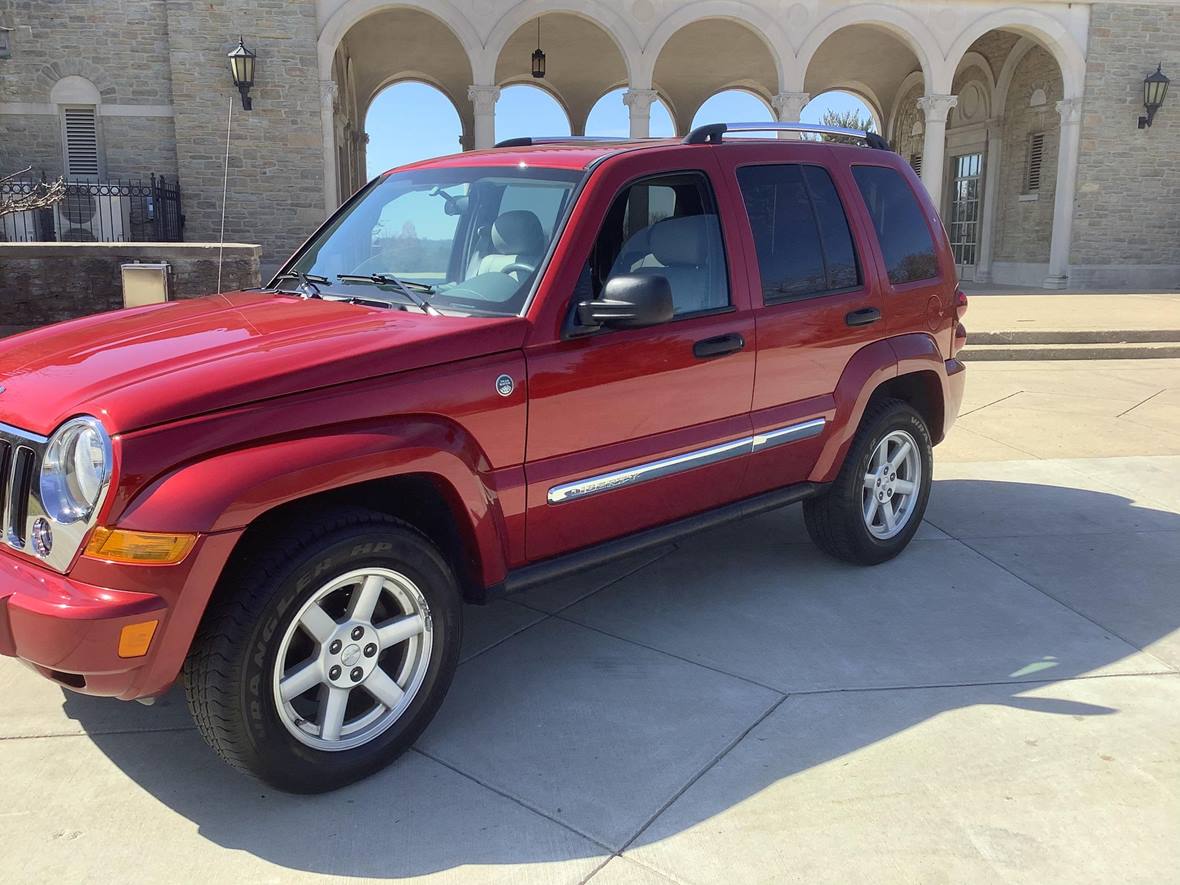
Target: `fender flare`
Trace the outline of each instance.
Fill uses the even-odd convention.
[[[829,436],[808,478],[809,482],[824,483],[833,481],[838,473],[871,398],[881,385],[901,375],[932,370],[940,377],[944,402],[947,392],[944,361],[933,338],[925,333],[911,333],[870,343],[856,352],[846,365],[833,394],[835,406],[832,425],[836,428]]]
[[[459,533],[470,554],[477,559],[473,576],[488,586],[502,581],[507,571],[507,543],[504,517],[489,461],[474,440],[459,426],[441,418],[422,416],[368,424],[341,431],[262,441],[221,452],[171,469],[138,492],[116,520],[119,527],[133,530],[191,532],[210,534],[243,529],[269,511],[302,498],[364,482],[413,474],[427,476],[439,485],[457,519]]]

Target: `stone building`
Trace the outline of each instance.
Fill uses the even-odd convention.
[[[1177,287],[1180,279],[1180,94],[1164,105],[1150,128],[1139,129],[1144,79],[1161,61],[1164,72],[1180,70],[1180,4],[1159,0],[1037,3],[811,0],[243,0],[0,0],[0,169],[23,168],[115,178],[156,173],[180,178],[189,240],[216,239],[220,228],[227,112],[236,97],[224,58],[240,37],[259,55],[252,111],[234,110],[226,237],[262,243],[267,261],[279,261],[364,179],[366,107],[380,90],[403,79],[431,83],[452,100],[462,121],[465,148],[491,147],[497,96],[505,85],[530,81],[548,90],[566,111],[576,135],[599,96],[623,86],[633,136],[646,136],[652,102],[662,101],[682,133],[706,98],[724,89],[741,88],[761,98],[780,121],[795,121],[809,98],[837,88],[862,97],[896,149],[913,163],[943,209],[965,279],[1052,288]],[[541,81],[529,75],[538,17],[544,24],[548,71]]]

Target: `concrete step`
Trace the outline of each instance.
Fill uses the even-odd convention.
[[[959,354],[960,358],[969,361],[1034,360],[1137,359],[1180,358],[1180,340],[1159,342],[1120,343],[1094,343],[980,344],[969,334],[968,344]]]
[[[1170,343],[1180,343],[1180,329],[1130,329],[1088,330],[1019,329],[980,331],[973,329],[968,321],[968,339],[971,345],[1033,344],[1118,344],[1163,342]]]

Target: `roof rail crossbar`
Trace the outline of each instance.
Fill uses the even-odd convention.
[[[736,123],[717,123],[698,126],[682,139],[682,144],[721,144],[723,134],[727,132],[792,132],[827,135],[836,135],[863,140],[868,147],[876,149],[891,150],[887,141],[880,135],[876,133],[830,126],[797,122],[740,122]]]
[[[493,147],[498,148],[523,147],[552,144],[611,143],[622,143],[647,139],[634,139],[625,137],[603,136],[574,136],[527,136],[511,138],[499,141]]]

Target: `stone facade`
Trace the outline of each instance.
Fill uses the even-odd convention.
[[[867,5],[859,0],[761,0],[715,5],[659,0],[387,0],[0,0],[0,24],[11,29],[11,57],[0,59],[0,171],[32,166],[53,176],[63,168],[60,84],[80,78],[96,96],[104,177],[145,177],[153,172],[180,179],[188,241],[215,239],[220,234],[227,116],[234,111],[225,220],[226,238],[261,242],[265,267],[274,268],[364,178],[366,109],[378,90],[401,79],[432,83],[457,106],[465,146],[489,147],[494,139],[496,101],[502,87],[529,81],[528,60],[541,14],[550,65],[543,85],[569,111],[571,131],[583,131],[593,97],[625,86],[632,135],[646,135],[652,99],[660,99],[685,128],[703,98],[721,88],[740,88],[759,96],[778,119],[795,120],[802,95],[847,88],[865,98],[904,158],[923,154],[924,182],[945,209],[955,152],[986,152],[984,223],[980,224],[980,278],[1023,285],[1175,288],[1180,282],[1175,233],[1180,217],[1180,95],[1174,94],[1150,130],[1137,131],[1143,77],[1162,59],[1166,73],[1180,71],[1180,5],[1164,0],[1094,3],[1051,0],[1019,7],[1000,0],[891,0]],[[225,55],[240,34],[259,55],[253,111],[244,112],[229,81]],[[1029,136],[1044,133],[1041,186],[1026,194]],[[1083,108],[1080,125],[1062,126],[1056,104]],[[717,47],[702,64],[703,47]]]
[[[1071,261],[1077,281],[1083,285],[1118,286],[1119,266],[1135,265],[1157,286],[1175,288],[1180,284],[1180,89],[1173,84],[1172,95],[1149,129],[1137,130],[1135,121],[1142,112],[1142,77],[1162,61],[1165,72],[1180,71],[1180,6],[1103,4],[1093,8],[1087,57],[1086,92]]]
[[[1061,78],[1052,56],[1039,47],[1029,51],[1017,66],[1004,109],[1003,141],[1006,160],[1001,165],[996,207],[995,261],[1047,265],[1052,228],[1060,125],[1055,105],[1063,96]],[[1044,135],[1040,187],[1033,193],[1026,186],[1031,136],[1038,133]]]
[[[225,236],[262,244],[265,260],[275,263],[287,255],[324,219],[323,150],[320,122],[320,90],[316,64],[316,9],[313,0],[227,0],[215,4],[200,0],[167,0],[167,30],[178,160],[187,223],[186,240],[216,240],[220,228],[227,118],[234,103]],[[264,61],[258,65],[253,97],[254,111],[244,111],[229,81],[225,57],[241,33]]]

